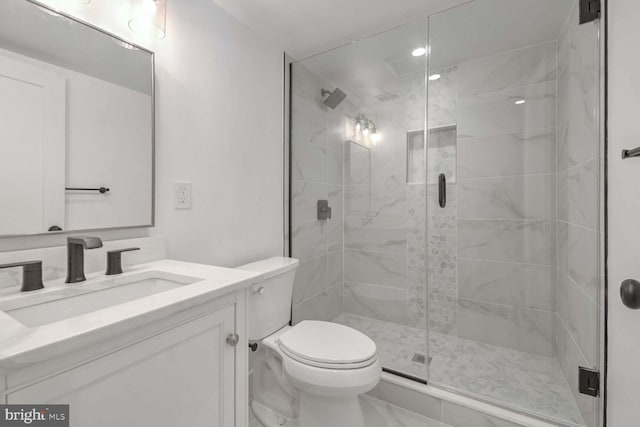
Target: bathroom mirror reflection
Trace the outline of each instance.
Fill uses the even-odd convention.
[[[3,0],[0,6],[0,144],[0,235],[16,235],[153,225],[153,113],[154,107],[153,54],[96,28],[27,0]]]

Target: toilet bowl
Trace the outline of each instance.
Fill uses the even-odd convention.
[[[363,334],[351,328],[334,323],[315,321],[304,321],[293,327],[285,327],[263,340],[262,344],[275,351],[282,360],[282,371],[286,380],[298,393],[298,426],[303,427],[319,427],[323,426],[346,427],[365,427],[359,396],[373,389],[381,378],[381,365],[376,355],[376,344]]]
[[[298,261],[288,258],[272,258],[243,266],[239,268],[263,273],[264,281],[252,287],[249,303],[249,341],[258,344],[258,352],[252,355],[252,408],[255,416],[266,427],[286,426],[305,427],[365,427],[359,396],[373,389],[380,380],[382,369],[376,353],[376,345],[370,338],[356,330],[336,323],[308,320],[289,327],[293,280]]]

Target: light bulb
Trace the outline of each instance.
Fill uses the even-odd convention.
[[[412,51],[412,56],[417,57],[422,56],[426,54],[426,49],[422,47],[418,47],[420,48],[417,48]]]

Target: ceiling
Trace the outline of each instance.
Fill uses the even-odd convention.
[[[212,0],[234,17],[258,33],[284,48],[285,52],[298,60],[306,57],[397,26],[426,17],[441,10],[463,3],[470,0]]]

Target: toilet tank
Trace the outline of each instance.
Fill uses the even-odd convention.
[[[289,324],[291,317],[291,310],[292,296],[295,273],[299,263],[298,259],[282,257],[275,257],[236,267],[238,269],[261,273],[265,276],[262,281],[252,286],[249,296],[248,317],[248,340],[253,341],[258,341]]]

